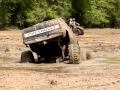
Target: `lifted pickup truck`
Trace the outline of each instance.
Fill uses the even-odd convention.
[[[23,38],[23,42],[26,46],[30,48],[30,50],[22,52],[21,57],[21,62],[27,62],[34,63],[35,61],[33,54],[33,52],[37,54],[38,60],[41,62],[46,60],[50,60],[51,57],[55,57],[57,58],[62,57],[63,62],[67,57],[67,61],[68,59],[69,63],[78,64],[81,62],[80,51],[80,47],[74,33],[73,32],[69,26],[65,23],[63,19],[59,18],[57,19],[55,19],[47,21],[40,23],[37,24],[31,27],[24,29],[23,32],[22,36]]]

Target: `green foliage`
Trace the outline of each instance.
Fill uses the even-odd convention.
[[[108,2],[111,0],[107,1],[109,0],[78,0],[78,7],[77,7],[79,12],[81,13],[79,15],[80,19],[84,25],[89,26],[102,26],[106,24],[110,23],[109,16],[110,15],[106,12],[110,9],[111,9],[112,5]]]
[[[71,15],[71,11],[72,7],[71,6],[71,2],[68,0],[36,0],[34,3],[33,10],[28,12],[27,15],[27,19],[28,17],[27,22],[31,23],[35,23],[40,22],[44,20],[54,18],[61,17],[66,19],[70,17]]]
[[[92,0],[90,1],[90,5],[89,9],[86,10],[85,14],[84,18],[85,16],[85,20],[86,22],[85,23],[87,24],[98,25],[106,23],[109,23],[108,17],[109,17],[107,13],[106,14],[106,9],[107,7],[106,6],[108,5],[106,1],[105,3],[105,0],[98,0],[100,1],[96,0]]]
[[[75,17],[78,22],[87,27],[95,27],[93,26],[102,27],[108,26],[111,27],[120,27],[120,0],[0,0],[0,26],[3,25],[8,25],[23,26],[30,25],[50,19],[55,18],[61,17],[66,20],[67,20],[71,17]]]
[[[33,2],[30,0],[1,0],[0,3],[0,12],[1,10],[0,15],[0,24],[4,24],[15,25],[19,25],[20,26],[21,24],[22,26],[25,21],[25,11],[29,10],[31,6],[29,3]]]
[[[115,27],[119,27],[120,29],[120,0],[116,0],[115,5],[114,16],[113,17],[115,18],[113,23],[115,23]]]

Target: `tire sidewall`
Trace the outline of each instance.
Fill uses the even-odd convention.
[[[72,64],[77,64],[81,63],[80,52],[80,48],[78,44],[71,44],[68,46],[68,50],[69,60],[70,58],[69,62]]]

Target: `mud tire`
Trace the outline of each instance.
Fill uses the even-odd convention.
[[[79,35],[84,35],[84,30],[80,29],[79,31]]]
[[[70,59],[69,62],[71,64],[77,64],[81,63],[80,54],[80,48],[78,44],[70,44],[68,47],[69,59]]]
[[[35,63],[35,60],[33,55],[31,51],[25,51],[21,53],[21,61],[19,62],[24,63],[28,62],[31,63]]]
[[[77,28],[77,35],[84,35],[84,30],[79,28]]]

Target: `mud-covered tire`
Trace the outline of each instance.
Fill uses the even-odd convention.
[[[68,47],[68,48],[69,62],[72,64],[77,64],[81,63],[80,52],[80,48],[78,44],[70,44]]]
[[[77,34],[80,35],[84,35],[84,30],[79,28],[77,28]]]
[[[79,31],[79,35],[84,35],[84,30],[80,29]]]
[[[21,53],[21,61],[19,62],[24,63],[28,62],[31,63],[35,63],[35,60],[33,55],[31,51],[25,51]]]
[[[73,33],[75,33],[75,35],[78,35],[76,36],[80,35],[84,35],[84,30],[79,28],[75,28],[77,29],[73,29]]]

